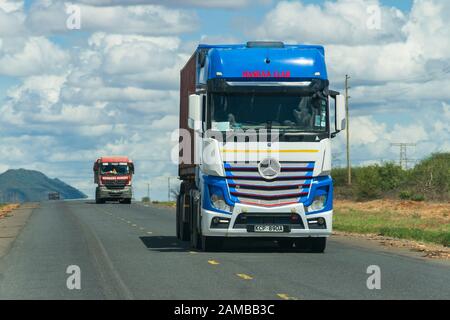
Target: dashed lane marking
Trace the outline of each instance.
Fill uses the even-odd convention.
[[[241,273],[239,273],[235,275],[237,275],[237,276],[244,280],[251,280],[254,278],[249,275]]]
[[[280,294],[281,293],[277,294],[278,297],[284,300],[298,300],[298,298],[289,296],[290,295],[282,293]]]
[[[208,260],[208,263],[212,265],[219,265],[220,263],[215,260]]]

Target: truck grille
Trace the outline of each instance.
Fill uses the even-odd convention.
[[[281,171],[277,178],[270,180],[263,178],[258,171],[258,163],[243,163],[225,162],[224,165],[227,181],[231,196],[235,197],[239,202],[248,204],[266,206],[276,206],[302,202],[306,199],[309,193],[314,167],[314,162],[295,162],[285,161],[281,163]]]
[[[106,188],[111,189],[123,189],[127,183],[126,181],[109,181],[105,183]]]

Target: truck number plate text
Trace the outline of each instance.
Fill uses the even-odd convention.
[[[272,233],[284,232],[284,227],[281,225],[255,225],[254,230],[256,232],[274,232]]]

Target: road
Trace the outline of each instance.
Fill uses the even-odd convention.
[[[178,241],[175,236],[174,210],[155,206],[112,204],[97,205],[90,201],[58,201],[41,203],[34,211],[9,251],[0,261],[0,299],[279,299],[450,299],[450,264],[422,259],[334,238],[330,240],[325,254],[315,254],[303,252],[283,252],[271,243],[249,243],[239,246],[230,242],[222,252],[206,253],[193,251],[184,243]],[[381,290],[369,290],[365,284],[369,275],[365,272],[370,264],[381,268]],[[81,290],[69,290],[66,285],[67,269],[71,265],[79,266],[81,273]]]

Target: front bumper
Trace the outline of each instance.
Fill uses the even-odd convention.
[[[125,187],[119,189],[115,189],[109,188],[105,186],[101,186],[97,188],[97,193],[100,199],[131,199],[132,197],[132,187],[130,186],[123,186]]]
[[[306,215],[303,204],[301,203],[271,208],[247,205],[236,203],[232,214],[226,214],[208,210],[202,208],[202,234],[206,236],[237,237],[268,237],[272,238],[295,237],[327,237],[331,235],[332,231],[332,210],[318,213],[319,214],[310,214]],[[236,220],[241,213],[246,213],[266,215],[275,215],[279,213],[297,214],[300,218],[302,223],[300,227],[295,227],[289,226],[289,232],[276,233],[262,232],[250,232],[247,228],[249,224],[244,226],[240,223],[236,228]],[[212,218],[217,217],[230,220],[228,227],[222,228],[216,228],[212,227]],[[325,225],[322,229],[315,228],[311,221],[320,217],[325,220]]]

